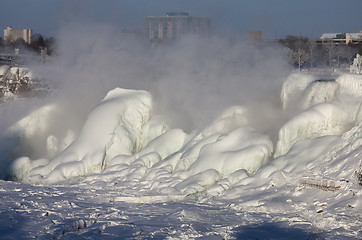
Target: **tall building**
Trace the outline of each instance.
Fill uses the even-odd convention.
[[[249,32],[249,39],[254,42],[261,42],[262,38],[262,32],[260,31],[253,31]]]
[[[184,35],[195,34],[203,36],[208,36],[210,31],[210,19],[208,18],[188,16],[190,15],[188,13],[178,12],[170,12],[163,16],[151,16],[145,17],[146,26],[149,40],[153,42],[165,41],[170,40],[174,40],[179,38]]]
[[[30,44],[32,39],[32,29],[14,29],[11,27],[7,27],[4,31],[4,40],[9,42],[13,42],[17,40],[18,39],[23,39],[26,43]]]

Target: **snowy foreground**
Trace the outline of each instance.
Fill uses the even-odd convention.
[[[34,159],[25,156],[11,162],[6,173],[7,177],[17,182],[0,181],[1,211],[0,239],[32,238],[37,239],[143,239],[319,239],[362,239],[362,75],[345,74],[334,80],[322,80],[315,76],[297,73],[290,75],[286,80],[281,91],[282,110],[291,116],[279,130],[279,138],[275,141],[265,133],[251,127],[247,108],[243,106],[233,106],[227,109],[203,129],[187,133],[181,129],[170,128],[163,116],[153,116],[153,101],[150,92],[115,88],[91,111],[78,137],[70,131],[60,136],[49,135],[46,139],[46,158]],[[57,108],[53,105],[47,105],[33,112],[12,126],[9,132],[18,132],[23,141],[29,141],[37,131],[46,132],[47,121]]]

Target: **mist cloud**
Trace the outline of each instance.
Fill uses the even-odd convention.
[[[286,73],[286,67],[282,51],[275,45],[251,43],[247,41],[226,39],[221,37],[201,38],[190,36],[170,44],[152,45],[145,40],[124,36],[118,28],[108,24],[78,21],[63,25],[57,35],[57,54],[49,64],[31,68],[35,75],[47,80],[53,91],[42,103],[39,99],[33,106],[28,100],[29,111],[50,103],[56,105],[56,110],[49,119],[47,129],[39,138],[34,137],[31,141],[38,141],[37,147],[45,144],[48,134],[57,136],[64,135],[70,129],[77,134],[85,121],[90,110],[95,107],[112,88],[144,89],[150,92],[154,99],[154,115],[162,114],[168,118],[172,127],[181,128],[188,132],[194,129],[202,129],[226,108],[235,105],[248,107],[250,125],[266,133],[276,122],[275,109],[279,107],[279,96],[282,82]],[[32,154],[21,152],[17,155],[38,156],[44,151],[34,149],[37,153]],[[20,119],[17,113],[7,117],[14,122]]]
[[[62,27],[57,38],[60,57],[56,58],[52,65],[43,70],[41,74],[52,80],[60,89],[61,98],[66,99],[71,105],[87,112],[104,97],[107,92],[116,87],[149,90],[155,98],[156,106],[160,112],[168,112],[183,113],[185,120],[195,123],[201,122],[202,124],[214,114],[231,105],[255,104],[270,96],[271,89],[279,87],[283,80],[286,68],[282,51],[274,45],[258,45],[240,40],[234,41],[218,37],[213,37],[208,39],[189,36],[174,44],[152,46],[148,43],[138,39],[124,37],[116,27],[103,24],[95,24],[74,23]]]

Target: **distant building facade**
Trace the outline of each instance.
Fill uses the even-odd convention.
[[[327,43],[346,44],[358,44],[362,43],[362,31],[358,32],[360,33],[324,33],[320,38],[320,42],[323,43]]]
[[[193,34],[204,36],[208,36],[210,32],[210,19],[208,18],[188,16],[190,15],[188,13],[176,12],[170,12],[163,16],[151,16],[145,17],[146,26],[149,40],[153,42],[157,42],[177,39],[184,35]]]
[[[26,43],[30,44],[32,40],[32,29],[14,29],[11,27],[7,27],[4,31],[4,40],[10,42],[14,42],[19,39],[23,39]]]
[[[249,40],[255,42],[261,42],[262,40],[262,32],[260,31],[253,31],[249,32]]]

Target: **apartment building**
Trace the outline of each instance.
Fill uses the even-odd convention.
[[[170,12],[163,16],[151,16],[145,17],[146,26],[149,40],[153,42],[157,42],[177,39],[184,35],[193,34],[204,36],[208,36],[210,31],[210,19],[208,18],[189,16],[189,13],[177,12]]]
[[[4,31],[4,40],[10,42],[14,42],[19,39],[23,39],[26,43],[30,44],[32,40],[32,29],[14,29],[11,27],[7,27]]]

